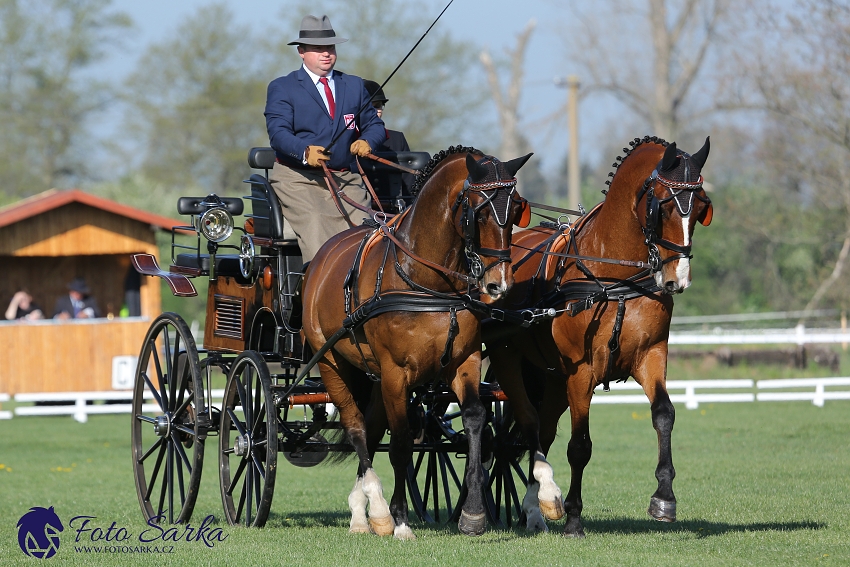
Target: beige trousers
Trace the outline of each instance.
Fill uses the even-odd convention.
[[[322,169],[309,170],[293,169],[276,163],[269,173],[270,182],[281,204],[283,216],[295,234],[299,244],[304,262],[310,261],[325,242],[336,234],[350,227],[348,221],[341,215],[328,189]],[[332,172],[334,178],[342,191],[352,200],[366,207],[370,206],[370,196],[359,174],[348,172]],[[352,224],[359,227],[366,214],[340,199],[340,202]]]

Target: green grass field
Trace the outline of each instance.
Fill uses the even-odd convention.
[[[678,406],[673,442],[679,522],[665,525],[650,520],[645,511],[654,486],[656,444],[648,406],[595,406],[591,414],[594,455],[585,473],[584,495],[586,540],[568,540],[559,535],[564,521],[550,523],[552,533],[531,535],[522,530],[493,531],[474,539],[459,535],[455,529],[414,523],[416,542],[347,534],[347,494],[353,482],[353,463],[299,470],[280,459],[272,516],[264,529],[233,528],[222,524],[214,439],[209,443],[201,494],[191,523],[197,525],[210,513],[227,538],[210,549],[198,542],[176,541],[170,554],[88,553],[75,551],[75,532],[67,524],[73,516],[97,516],[91,523],[105,531],[112,523],[133,535],[130,544],[139,545],[136,536],[147,528],[140,513],[130,468],[129,416],[94,416],[84,425],[66,417],[38,418],[22,417],[0,422],[0,565],[35,565],[39,560],[26,557],[17,546],[16,521],[33,506],[53,506],[65,525],[58,554],[44,562],[57,565],[323,565],[476,565],[850,565],[850,403],[830,401],[821,409],[805,402],[702,405],[693,412]],[[566,436],[559,437],[550,455],[558,483],[567,490]],[[392,483],[386,455],[378,455],[377,466],[388,493]]]

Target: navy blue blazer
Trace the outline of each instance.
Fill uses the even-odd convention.
[[[276,79],[268,85],[265,115],[270,144],[282,164],[304,168],[302,158],[308,145],[329,146],[331,142],[340,132],[344,132],[332,148],[328,166],[332,169],[347,169],[353,158],[349,150],[350,144],[359,138],[368,142],[371,148],[376,148],[386,139],[384,124],[371,104],[367,104],[369,97],[361,78],[334,70],[335,104],[335,116],[332,120],[316,87],[303,67],[287,75]],[[362,109],[358,118],[346,129],[345,124]]]

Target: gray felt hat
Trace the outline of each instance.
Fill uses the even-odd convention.
[[[334,45],[348,41],[348,39],[336,36],[328,16],[324,15],[320,17],[309,15],[302,19],[301,26],[298,39],[288,43],[288,45]]]

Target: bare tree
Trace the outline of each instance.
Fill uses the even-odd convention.
[[[520,102],[524,80],[525,57],[529,41],[536,26],[536,20],[530,20],[517,36],[515,47],[507,50],[508,69],[507,86],[503,88],[500,73],[500,66],[486,49],[481,52],[479,58],[486,72],[491,94],[496,107],[501,134],[498,155],[506,160],[529,152],[529,142],[521,133]],[[538,167],[527,167],[516,174],[523,194],[537,198],[545,197],[546,190],[544,181]]]
[[[600,91],[611,93],[652,128],[654,134],[672,140],[678,136],[686,113],[689,120],[719,108],[710,97],[701,98],[696,86],[706,71],[706,61],[722,47],[725,27],[732,15],[731,7],[733,0],[607,0],[588,3],[572,0],[572,33],[566,34],[570,48],[570,60],[580,67],[585,94]]]
[[[850,119],[850,6],[845,2],[833,0],[799,0],[785,18],[766,18],[765,22],[781,40],[780,47],[756,53],[749,76],[755,88],[755,102],[770,112],[773,119],[785,126],[787,134],[773,144],[783,143],[787,147],[780,167],[790,168],[804,204],[808,201],[823,210],[838,210],[843,217],[843,222],[823,224],[817,239],[826,246],[822,265],[814,271],[816,287],[806,306],[806,310],[814,309],[831,294],[834,299],[843,297],[847,289],[841,276],[845,273],[850,252]]]

